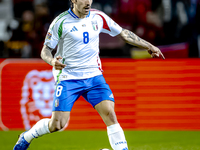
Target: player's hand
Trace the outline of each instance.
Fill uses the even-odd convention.
[[[61,70],[66,67],[66,65],[61,63],[59,60],[63,58],[60,56],[55,57],[57,58],[52,59],[51,63],[53,67],[57,70]]]
[[[165,59],[164,55],[162,53],[159,48],[158,48],[154,46],[152,46],[148,51],[148,52],[151,56],[153,58],[160,57],[160,56],[164,59]]]

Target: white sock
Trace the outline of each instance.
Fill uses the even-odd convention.
[[[51,119],[43,119],[39,121],[29,130],[30,131],[25,132],[24,136],[25,140],[29,143],[35,138],[37,138],[45,134],[46,134],[50,133],[49,129],[48,124],[50,120]]]
[[[115,124],[107,127],[107,132],[109,139],[110,144],[113,149],[116,150],[128,150],[128,148],[127,143],[125,138],[124,133],[120,125],[119,124]]]

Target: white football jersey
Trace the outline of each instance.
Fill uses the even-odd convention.
[[[54,20],[51,24],[47,33],[44,45],[54,49],[57,45],[57,51],[54,57],[59,56],[63,57],[62,63],[66,64],[66,67],[60,71],[53,68],[53,72],[55,80],[58,81],[73,79],[84,79],[96,76],[102,74],[101,63],[99,56],[99,35],[101,32],[106,33],[112,36],[115,36],[121,33],[122,28],[109,17],[104,13],[100,11],[91,9],[88,15],[84,18],[79,18],[73,13],[71,9],[64,12],[54,19]]]

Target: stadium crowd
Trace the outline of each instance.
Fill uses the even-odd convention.
[[[132,31],[142,38],[155,45],[165,45],[186,42],[189,46],[189,53],[188,57],[199,57],[200,45],[200,19],[200,0],[93,0],[93,8],[95,8],[103,11],[120,25]],[[40,54],[47,31],[50,24],[55,17],[69,8],[69,0],[0,0],[0,58],[39,58]],[[132,47],[119,39],[110,37],[104,34],[101,34],[100,39],[100,47],[101,51],[100,56],[115,57],[130,57],[130,50]]]

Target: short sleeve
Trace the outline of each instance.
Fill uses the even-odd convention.
[[[59,28],[59,22],[56,22],[56,18],[51,24],[46,35],[44,45],[48,45],[47,46],[53,49],[55,48],[59,41],[59,36],[58,32]]]
[[[104,13],[103,12],[96,14],[99,15],[101,17],[103,25],[102,28],[101,32],[109,34],[109,35],[114,37],[115,36],[121,33],[122,29],[122,27],[121,27],[114,21],[108,16]]]

